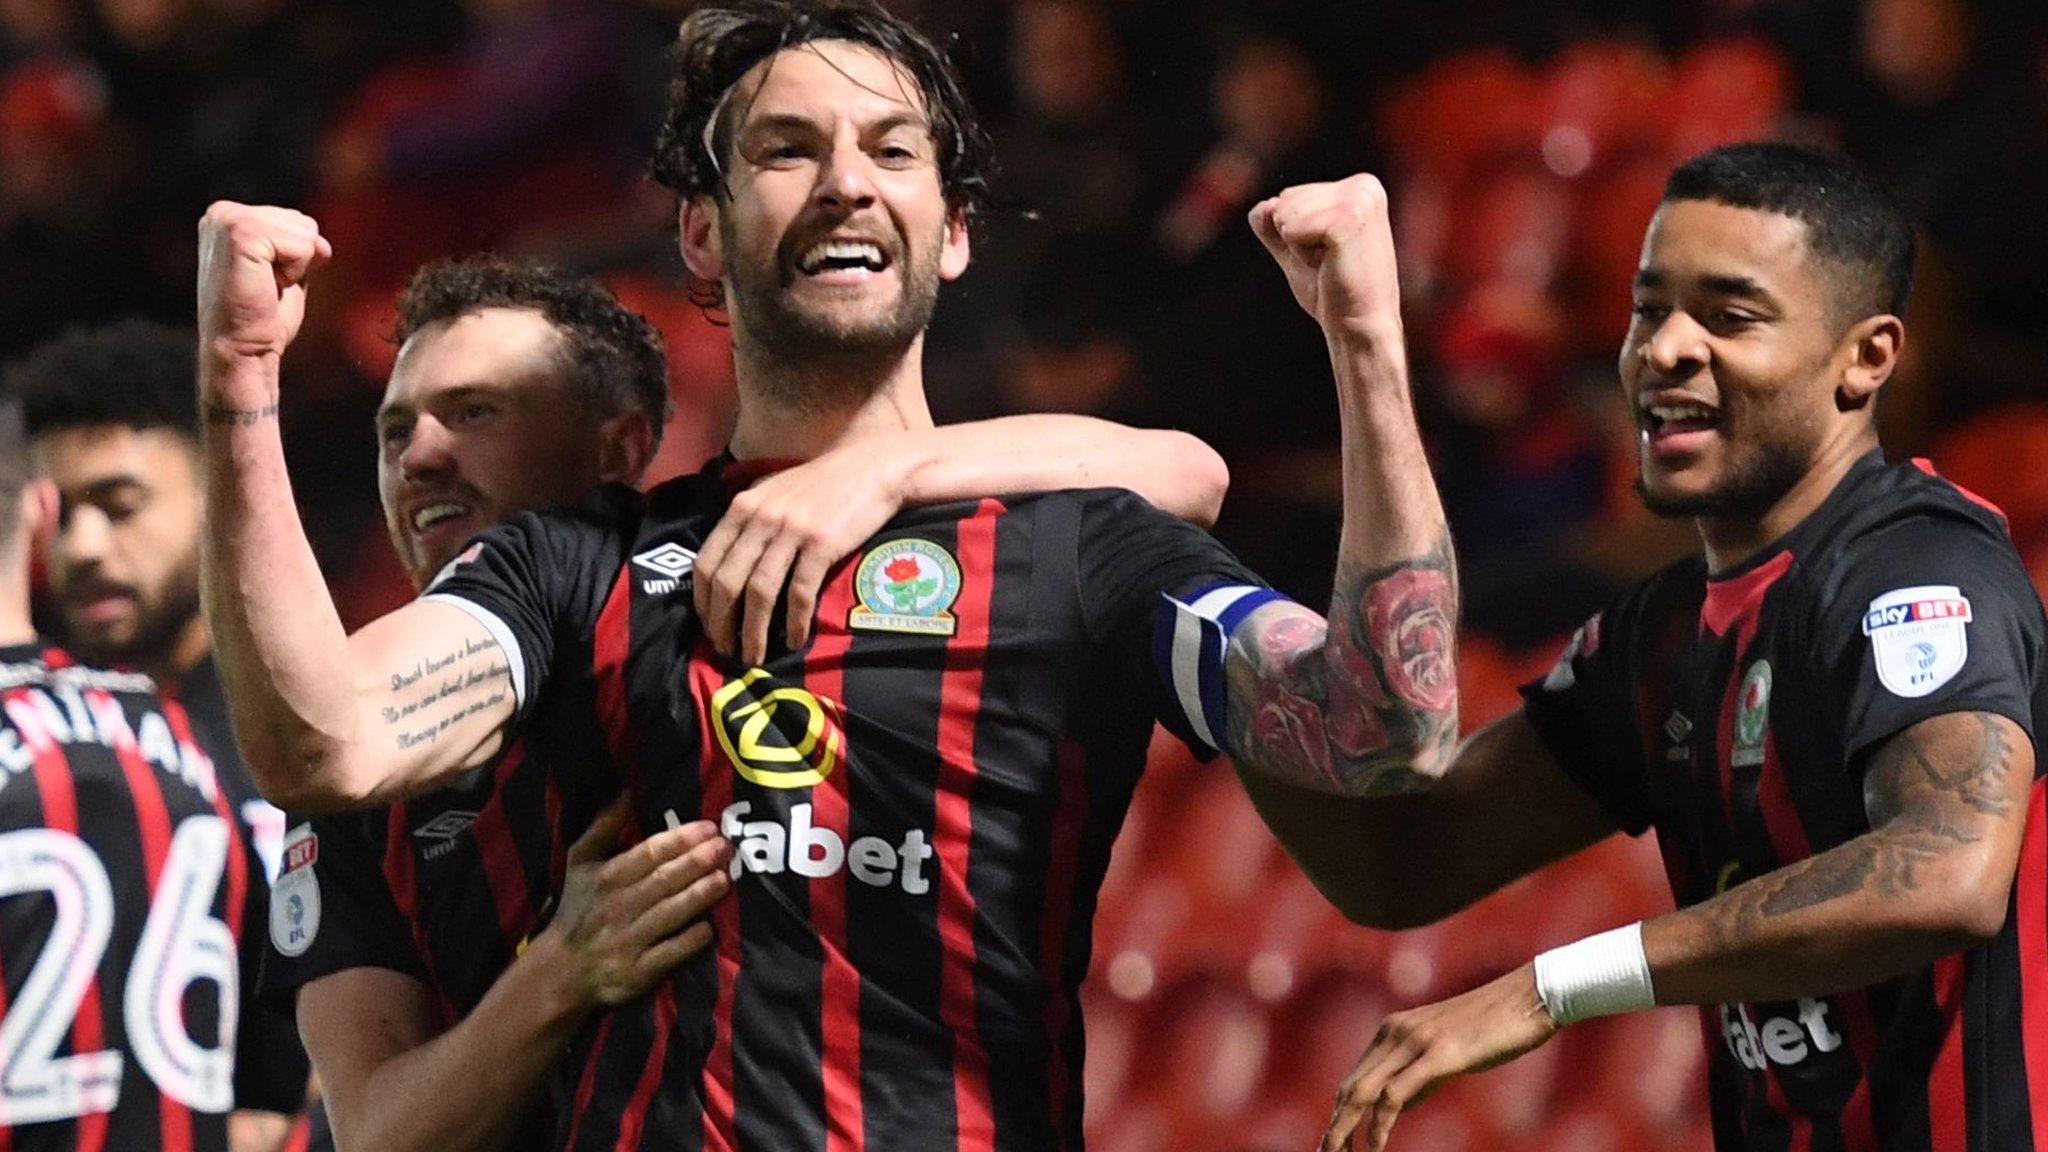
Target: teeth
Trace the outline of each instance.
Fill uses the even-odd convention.
[[[827,260],[860,261],[870,268],[879,270],[883,265],[883,255],[879,246],[871,242],[861,241],[825,241],[814,246],[805,252],[799,264],[800,270],[808,274],[817,272]]]
[[[1665,406],[1660,405],[1650,407],[1649,412],[1652,417],[1661,422],[1688,421],[1711,421],[1716,417],[1712,410],[1696,405],[1687,405]]]
[[[424,531],[441,522],[467,514],[470,510],[467,506],[454,503],[439,503],[424,507],[413,514],[413,524],[416,531]]]

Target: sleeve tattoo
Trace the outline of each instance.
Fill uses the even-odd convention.
[[[2007,779],[2014,762],[2014,745],[2002,724],[1990,714],[1974,713],[1939,718],[1937,723],[1910,728],[1878,749],[1865,773],[1865,803],[1872,830],[1840,846],[1777,871],[1731,892],[1715,915],[1717,934],[1726,940],[1761,921],[1787,916],[1859,893],[1880,901],[1910,897],[1926,879],[1924,873],[1949,853],[1979,843],[1990,831],[1985,824],[2008,819],[2013,805]]]
[[[1415,791],[1428,784],[1454,744],[1458,729],[1455,648],[1458,591],[1452,551],[1446,538],[1429,555],[1370,571],[1340,568],[1329,621],[1292,605],[1257,612],[1231,639],[1226,662],[1230,751],[1241,763],[1291,784],[1344,795],[1365,796]]]

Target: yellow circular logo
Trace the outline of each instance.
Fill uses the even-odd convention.
[[[711,699],[715,734],[720,746],[743,779],[768,788],[794,789],[814,786],[828,777],[844,755],[844,735],[838,719],[838,705],[795,686],[772,684],[760,691],[758,682],[769,679],[768,673],[756,667],[715,691]]]

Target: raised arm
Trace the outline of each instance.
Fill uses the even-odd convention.
[[[474,1011],[444,1031],[431,987],[408,974],[377,967],[352,968],[321,977],[300,989],[298,1011],[301,1029],[322,1081],[340,1147],[396,1152],[491,1152],[504,1147],[541,1096],[564,1051],[593,1012],[634,999],[711,942],[711,928],[699,918],[729,890],[730,847],[707,821],[665,830],[614,856],[612,849],[629,816],[622,803],[602,815],[571,849],[561,906],[553,920],[496,980]]]
[[[1007,417],[953,426],[911,429],[863,439],[767,478],[741,493],[698,553],[692,585],[707,635],[720,650],[757,664],[765,659],[770,616],[787,585],[787,643],[799,648],[808,636],[819,588],[831,566],[861,545],[904,507],[1010,493],[1098,487],[1128,488],[1168,513],[1207,526],[1219,514],[1229,475],[1219,455],[1194,436],[1175,431],[1134,429],[1089,417],[1044,414]]]
[[[515,710],[511,667],[489,630],[455,607],[428,603],[412,604],[350,638],[345,634],[305,534],[286,470],[279,426],[280,363],[304,316],[307,276],[332,253],[313,220],[289,209],[213,204],[199,225],[199,369],[207,508],[202,589],[220,668],[244,757],[267,798],[279,806],[308,811],[387,799],[481,763],[496,751]]]
[[[1228,749],[1241,768],[1286,785],[1340,795],[1367,796],[1418,790],[1443,774],[1458,731],[1455,650],[1457,583],[1448,531],[1412,410],[1386,192],[1375,178],[1362,174],[1340,182],[1297,186],[1253,208],[1250,223],[1285,273],[1298,301],[1325,331],[1337,385],[1342,432],[1344,519],[1328,621],[1295,604],[1273,602],[1254,611],[1230,634],[1225,669]]]
[[[2025,732],[2007,718],[1986,713],[1952,713],[1921,721],[1887,741],[1872,756],[1865,773],[1865,804],[1871,831],[1795,864],[1734,884],[1711,900],[1561,949],[1462,996],[1390,1017],[1345,1085],[1324,1148],[1333,1152],[1362,1128],[1367,1149],[1380,1149],[1401,1109],[1449,1077],[1501,1063],[1543,1043],[1561,1027],[1587,1016],[1659,1005],[1793,1001],[1866,986],[1992,939],[2003,927],[2023,837],[2035,756]]]

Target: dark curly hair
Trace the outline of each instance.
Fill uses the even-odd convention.
[[[657,441],[671,411],[663,336],[646,318],[624,307],[609,290],[592,280],[542,266],[514,263],[490,255],[430,263],[416,272],[396,301],[400,322],[393,338],[400,345],[424,327],[490,307],[536,310],[562,333],[566,358],[593,410],[610,415],[637,408],[652,424]]]
[[[696,11],[684,20],[671,56],[675,66],[652,166],[654,179],[684,200],[706,194],[723,202],[735,126],[746,112],[727,96],[756,64],[783,50],[815,41],[842,40],[869,47],[902,69],[917,84],[936,145],[941,186],[951,209],[971,215],[989,206],[992,146],[947,56],[912,25],[868,0],[732,0]]]
[[[33,350],[6,371],[7,388],[18,398],[29,437],[75,428],[118,427],[136,430],[169,430],[196,443],[199,435],[196,375],[196,337],[193,332],[154,321],[132,318],[104,326],[73,329]]]

